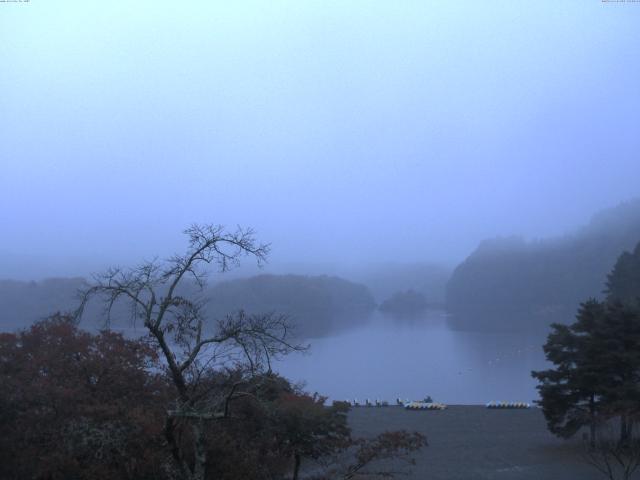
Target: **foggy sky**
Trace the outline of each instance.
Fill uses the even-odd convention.
[[[458,262],[485,237],[514,234],[537,237],[561,234],[587,222],[593,212],[640,195],[640,5],[591,0],[410,2],[354,1],[182,2],[132,1],[74,2],[32,0],[28,3],[0,3],[0,279],[84,274],[112,263],[124,264],[157,254],[165,257],[184,247],[180,231],[194,221],[253,226],[261,239],[272,243],[271,266],[313,263],[333,265],[392,260]]]

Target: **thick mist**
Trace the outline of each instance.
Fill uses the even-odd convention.
[[[267,478],[554,479],[626,478],[640,463],[640,28],[640,0],[405,0],[312,0],[160,1],[0,0],[0,478],[255,480]]]
[[[35,2],[3,5],[0,11],[0,112],[4,121],[0,134],[0,277],[27,280],[55,276],[85,276],[110,264],[127,264],[156,255],[163,257],[183,249],[182,229],[196,221],[255,227],[261,240],[273,243],[268,271],[340,273],[386,262],[435,262],[451,269],[488,236],[519,234],[531,238],[562,234],[587,223],[592,212],[638,195],[638,146],[640,9],[598,2],[410,2],[400,5],[365,2],[195,2],[160,6],[156,3]]]

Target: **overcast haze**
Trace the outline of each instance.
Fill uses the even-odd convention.
[[[29,3],[0,3],[0,223],[0,277],[29,278],[56,275],[83,275],[112,263],[125,264],[153,254],[167,255],[184,248],[181,230],[193,221],[254,226],[261,240],[273,243],[271,265],[365,263],[374,260],[435,261],[453,264],[465,257],[483,238],[511,234],[540,237],[565,233],[587,222],[593,212],[638,196],[640,172],[640,5],[603,3],[598,0],[561,1],[305,2],[72,2],[33,0]]]

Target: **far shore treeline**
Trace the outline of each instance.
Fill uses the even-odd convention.
[[[551,322],[569,323],[580,303],[591,297],[603,299],[606,277],[623,251],[631,251],[640,239],[640,199],[597,213],[586,227],[560,238],[532,241],[528,242],[518,237],[496,239],[483,242],[470,256],[455,269],[448,283],[446,306],[450,315],[450,324],[456,328],[482,331],[497,330],[545,332]]]
[[[604,279],[622,252],[633,249],[640,236],[640,198],[597,213],[586,227],[564,237],[528,242],[518,237],[486,240],[450,273],[445,267],[427,263],[374,265],[354,271],[344,276],[331,275],[265,274],[212,282],[204,296],[209,299],[207,306],[213,316],[223,316],[241,308],[251,312],[277,311],[289,315],[301,337],[321,337],[365,324],[377,307],[386,314],[387,319],[403,319],[408,313],[419,316],[428,308],[444,308],[449,313],[448,322],[455,329],[481,331],[545,332],[551,322],[568,323],[581,302],[588,297],[602,298],[605,287]],[[73,307],[77,292],[87,281],[82,278],[53,278],[35,282],[0,279],[0,331],[9,331],[26,326],[54,311],[66,311]],[[116,304],[113,311],[114,327],[123,326],[126,313]],[[95,324],[101,312],[95,306],[87,313],[88,325]]]

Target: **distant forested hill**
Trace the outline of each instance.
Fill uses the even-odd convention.
[[[76,293],[84,284],[85,280],[81,278],[52,278],[37,282],[29,282],[9,280],[0,280],[0,331],[10,331],[27,326],[35,321],[40,320],[58,311],[65,311],[75,308],[77,300]]]
[[[423,262],[409,263],[390,263],[374,263],[344,274],[345,276],[365,285],[369,288],[376,299],[381,302],[399,291],[412,290],[424,295],[429,305],[442,305],[445,300],[445,286],[451,274],[451,269],[443,265]]]
[[[220,316],[241,308],[250,313],[271,312],[282,313],[290,316],[293,323],[297,325],[296,332],[302,336],[322,336],[341,329],[363,323],[377,306],[368,288],[363,285],[351,282],[338,277],[290,275],[260,275],[254,277],[223,282],[214,286],[210,293],[210,307],[214,315]]]
[[[480,330],[540,330],[553,321],[571,322],[578,304],[590,297],[602,298],[607,275],[613,267],[619,255],[628,250],[632,250],[640,240],[640,199],[597,213],[588,225],[570,236],[528,243],[519,237],[485,240],[469,257],[456,268],[447,285],[446,297],[447,309],[452,315],[451,324],[457,328]]]
[[[206,307],[211,317],[220,317],[243,308],[247,313],[265,313],[272,312],[286,314],[298,325],[297,332],[302,336],[317,336],[326,335],[336,330],[364,322],[376,306],[372,296],[365,286],[336,277],[289,275],[259,275],[259,276],[216,283],[200,296],[209,300]],[[25,282],[9,280],[0,280],[0,331],[10,331],[24,327],[57,311],[70,311],[77,307],[77,291],[86,283],[82,278],[59,278],[35,282]],[[89,306],[83,327],[94,328],[100,326],[101,308],[96,304]],[[126,318],[128,311],[123,304],[116,304],[112,315],[114,328],[129,326]],[[183,291],[186,296],[195,292]]]
[[[379,310],[386,314],[390,315],[397,318],[409,318],[418,316],[424,313],[430,305],[423,294],[412,290],[403,291],[397,292],[387,299],[379,306]]]

